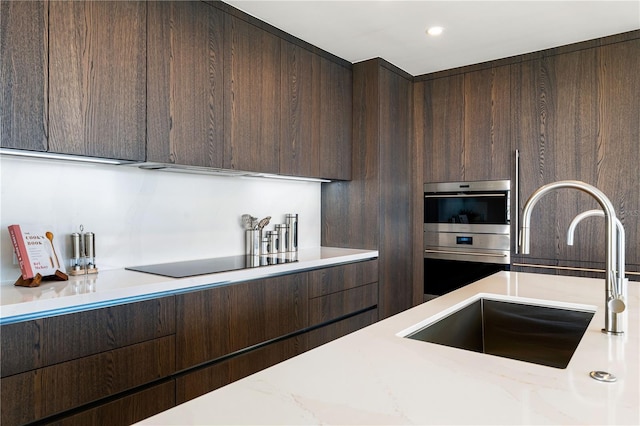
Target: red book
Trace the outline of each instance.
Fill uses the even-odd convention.
[[[18,225],[10,225],[8,228],[12,244],[17,257],[22,274],[22,278],[26,280],[34,278],[39,273],[42,277],[47,276],[54,275],[57,270],[65,272],[64,266],[59,260],[53,241],[53,233],[39,229],[25,228]]]

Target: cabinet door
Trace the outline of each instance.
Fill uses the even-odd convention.
[[[539,186],[559,180],[580,180],[592,184],[597,184],[598,163],[597,92],[597,57],[595,48],[566,54],[549,57],[514,65],[514,131],[520,153],[520,207]],[[596,208],[596,203],[588,195],[575,190],[559,190],[546,195],[540,200],[533,211],[531,225],[533,234],[530,257],[553,261],[558,259],[593,260],[593,253],[585,246],[581,237],[592,235],[598,225],[603,226],[604,221],[586,220],[576,234],[576,242],[581,252],[572,254],[566,243],[566,231],[573,217],[582,211]],[[599,253],[604,253],[604,246],[594,240],[590,245]]]
[[[49,118],[50,128],[49,151],[63,153],[129,160],[145,160],[146,123],[145,102],[146,62],[146,2],[128,1],[55,1],[49,3],[49,59]]]
[[[423,112],[424,156],[424,167],[423,174],[425,182],[464,181],[464,75],[456,75],[418,83],[424,85],[423,98],[417,101],[424,104]]]
[[[292,43],[281,40],[281,74],[282,78],[281,113],[280,173],[288,175],[298,176],[319,177],[320,124],[319,122],[321,98],[320,75],[320,57],[307,50]]]
[[[223,69],[224,57],[223,46],[224,24],[223,12],[201,1],[148,2],[148,39],[147,120],[148,124],[147,161],[219,168],[223,167]]]
[[[640,78],[633,70],[640,66],[640,39],[540,59],[512,66],[517,90],[514,100],[514,128],[521,153],[520,206],[541,185],[560,180],[580,180],[595,186],[601,190],[610,198],[627,234],[627,241],[637,241],[639,215],[637,210],[640,194],[638,179],[640,120],[637,107],[640,94]],[[582,211],[601,208],[591,197],[577,190],[564,189],[548,194],[540,200],[533,211],[532,220],[531,258],[565,261],[588,262],[577,266],[602,267],[605,253],[605,228],[603,218],[589,218],[580,223],[575,233],[574,246],[566,245],[566,231],[574,216]],[[627,263],[638,265],[640,261],[636,244],[627,244]]]
[[[511,179],[511,168],[510,105],[510,66],[503,66],[472,72],[466,73],[464,77],[464,181]]]
[[[340,180],[350,180],[352,164],[352,104],[353,100],[352,77],[352,70],[325,58],[321,58],[320,81],[320,91],[321,105],[320,120],[319,177]]]
[[[279,173],[280,119],[280,39],[274,35],[229,14],[225,15],[224,86],[224,168],[229,169],[270,173]]]
[[[47,31],[47,4],[42,1],[1,1],[0,7],[0,146],[5,147],[41,151],[47,151],[47,70],[48,66]]]
[[[252,281],[213,288],[177,296],[176,355],[176,368],[180,370],[216,359],[232,353],[302,329],[307,326],[307,315],[308,297],[306,276],[302,274],[294,274],[281,277]]]

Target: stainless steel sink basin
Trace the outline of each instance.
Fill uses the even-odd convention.
[[[498,356],[559,368],[566,368],[596,310],[578,309],[571,309],[501,300],[482,297],[453,312],[403,337]]]

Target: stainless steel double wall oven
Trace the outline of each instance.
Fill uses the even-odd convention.
[[[447,293],[500,270],[509,270],[511,241],[510,230],[510,180],[434,183],[424,184],[424,225],[425,297],[429,298]]]

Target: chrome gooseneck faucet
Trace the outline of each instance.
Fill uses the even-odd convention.
[[[538,201],[546,194],[557,189],[566,188],[578,189],[592,196],[600,205],[604,211],[606,223],[606,239],[605,316],[605,325],[603,332],[611,334],[622,334],[624,330],[621,314],[625,310],[624,295],[626,291],[620,287],[626,285],[623,274],[623,270],[616,271],[614,266],[617,258],[616,245],[618,239],[616,233],[616,224],[617,218],[612,203],[603,192],[591,185],[580,181],[567,180],[550,183],[539,188],[531,195],[525,204],[522,215],[522,226],[520,236],[521,249],[523,254],[530,254],[530,226],[532,210]],[[624,247],[618,247],[618,251],[624,252]]]

